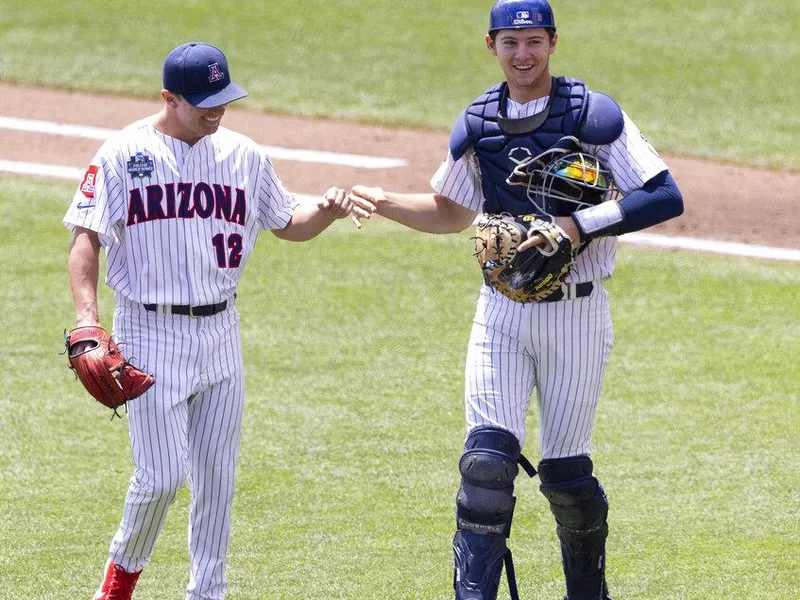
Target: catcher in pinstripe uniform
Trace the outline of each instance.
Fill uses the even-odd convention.
[[[514,487],[520,464],[531,475],[538,471],[540,487],[555,519],[566,585],[566,600],[610,600],[605,578],[608,501],[590,459],[590,446],[603,377],[613,341],[610,313],[604,281],[612,275],[617,237],[674,218],[683,212],[683,198],[665,163],[611,96],[589,90],[580,80],[550,74],[550,58],[559,42],[552,10],[546,0],[498,0],[491,10],[486,46],[498,61],[506,80],[488,90],[463,110],[451,132],[449,153],[431,181],[434,193],[398,194],[367,186],[353,186],[349,195],[356,206],[427,233],[456,233],[479,223],[477,235],[484,276],[468,346],[465,377],[466,443],[460,462],[461,484],[456,497],[455,570],[455,600],[495,600],[504,564],[512,600],[518,596],[508,544],[515,502]],[[556,253],[556,245],[572,254],[559,267],[556,286],[543,292],[541,281],[534,296],[521,293],[532,276],[523,271],[533,258],[517,263],[514,252],[520,257]],[[546,234],[522,229],[512,253],[503,256],[508,240],[493,235],[485,220],[498,224],[497,215],[523,222],[542,221],[549,225]],[[535,470],[521,454],[526,435],[525,420],[535,389],[539,413],[541,458]],[[496,272],[509,265],[518,267],[504,280],[521,283],[509,293],[496,293]],[[496,251],[492,260],[484,255],[487,247]]]

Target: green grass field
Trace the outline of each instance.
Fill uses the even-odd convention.
[[[230,600],[446,600],[451,598],[454,503],[463,435],[462,370],[479,278],[467,236],[425,236],[386,222],[368,223],[360,233],[341,221],[312,243],[289,244],[264,233],[240,286],[248,391],[229,566]],[[616,339],[595,435],[594,462],[610,498],[609,580],[615,600],[798,600],[800,587],[800,483],[797,442],[800,429],[800,339],[800,265],[621,247],[610,288]],[[490,1],[431,2],[323,0],[133,2],[85,0],[39,3],[5,0],[0,11],[0,81],[156,98],[163,56],[176,44],[195,38],[220,45],[231,59],[233,77],[250,91],[247,107],[446,130],[466,103],[501,75],[482,43]],[[4,305],[0,359],[0,600],[89,599],[95,590],[132,470],[125,421],[114,420],[85,393],[66,367],[61,333],[74,320],[66,268],[69,234],[59,224],[75,186],[0,176],[0,297]],[[800,115],[797,110],[800,5],[790,0],[697,2],[598,0],[576,3],[554,0],[560,40],[552,71],[571,74],[616,97],[660,151],[800,170]],[[563,586],[552,518],[535,481],[519,479],[512,545],[523,600],[560,600]],[[184,489],[174,505],[136,600],[183,598],[187,575],[186,524],[189,495]],[[533,410],[525,452],[536,461],[537,418]],[[110,325],[111,295],[101,289],[103,321]]]
[[[483,43],[491,0],[448,1],[376,0],[271,0],[267,2],[248,0],[134,2],[89,0],[37,3],[26,0],[4,0],[0,18],[0,81],[14,82],[157,98],[162,60],[174,46],[194,38],[220,45],[229,56],[234,76],[251,94],[242,106],[277,111],[425,127],[449,128],[466,103],[500,78],[500,70]],[[797,66],[800,56],[800,4],[793,0],[672,0],[663,3],[644,0],[593,0],[589,2],[553,1],[560,42],[551,70],[583,79],[594,89],[613,94],[661,152],[800,170],[800,119],[795,96],[800,83]]]
[[[463,438],[462,381],[464,354],[479,277],[470,255],[468,235],[424,236],[386,222],[368,223],[360,233],[344,221],[310,243],[289,244],[264,233],[239,288],[249,388],[229,568],[231,600],[440,599],[451,598],[451,548],[458,459]],[[796,600],[800,582],[800,483],[797,472],[800,306],[788,301],[800,286],[800,265],[622,248],[610,283],[617,338],[599,413],[594,456],[610,498],[609,577],[615,600]],[[88,599],[97,585],[107,546],[118,522],[131,467],[126,426],[89,398],[65,366],[61,332],[73,319],[65,262],[69,236],[59,223],[73,186],[2,177],[0,181],[0,297],[3,301],[0,415],[0,600]],[[534,481],[520,479],[512,540],[523,599],[557,600],[563,587],[552,519]],[[189,494],[183,491],[175,503],[155,555],[136,593],[139,600],[181,598],[187,578],[186,523]],[[535,461],[537,421],[532,411],[526,451]],[[109,323],[113,302],[104,288],[101,301],[104,322]]]

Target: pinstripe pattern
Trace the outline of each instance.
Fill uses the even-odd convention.
[[[599,284],[590,296],[557,302],[520,304],[482,285],[467,352],[465,398],[467,430],[480,426],[499,427],[511,431],[524,444],[526,436],[525,421],[534,387],[537,391],[540,420],[540,447],[543,458],[557,458],[589,453],[595,415],[606,365],[613,342],[610,314],[605,289]]]
[[[106,252],[106,282],[115,292],[114,336],[132,362],[155,375],[155,386],[127,405],[132,456],[135,468],[126,497],[122,518],[109,550],[112,561],[128,572],[139,571],[149,562],[171,504],[187,480],[192,494],[189,527],[190,574],[186,600],[221,600],[226,594],[226,559],[230,536],[230,513],[240,441],[244,393],[239,317],[233,302],[237,285],[261,229],[281,229],[290,222],[296,203],[276,175],[269,157],[249,138],[223,128],[191,145],[156,131],[149,118],[133,124],[102,145],[92,162],[97,172],[92,193],[80,185],[64,218],[66,228],[84,227],[97,232]],[[210,317],[195,318],[145,310],[143,304],[192,305],[216,304],[226,299],[228,309]],[[152,160],[152,172],[141,178],[128,173],[128,164],[138,152]]]
[[[467,431],[479,426],[499,427],[511,431],[524,444],[526,433],[525,421],[534,389],[537,393],[541,457],[546,459],[590,454],[591,438],[605,370],[613,343],[613,334],[606,292],[601,282],[613,274],[617,241],[614,236],[592,240],[578,257],[566,283],[594,282],[591,296],[546,303],[519,304],[482,285],[468,347],[465,398]],[[583,150],[596,155],[612,173],[623,194],[638,188],[667,167],[633,122],[624,114],[624,129],[618,139],[607,145],[583,145]],[[478,161],[470,148],[458,161],[449,153],[430,181],[435,191],[477,212],[482,212],[484,201]],[[543,97],[524,104],[509,99],[506,109],[508,118],[524,118],[543,111],[549,98]]]
[[[107,285],[126,297],[143,303],[199,305],[217,303],[232,296],[261,229],[282,229],[291,218],[295,201],[275,173],[269,157],[249,138],[223,128],[192,146],[156,131],[148,118],[126,128],[117,136],[106,141],[91,162],[99,168],[94,201],[89,201],[78,189],[64,219],[66,227],[82,226],[98,232],[107,251]],[[246,203],[244,225],[214,216],[200,219],[195,208],[191,217],[180,217],[182,183],[193,191],[192,202],[197,196],[197,185],[215,185],[230,189],[235,200],[236,188],[243,190]],[[176,216],[126,225],[132,193],[138,193],[146,207],[149,186],[159,186],[164,197],[173,190]],[[242,258],[237,268],[220,268],[213,240],[217,234],[227,241],[233,233],[242,237]],[[143,152],[155,162],[151,177],[132,178],[127,171],[127,161],[138,152]],[[168,202],[165,197],[159,204],[164,214],[169,214]]]
[[[612,173],[619,188],[624,194],[639,188],[648,180],[668,168],[652,147],[642,136],[635,124],[625,115],[625,126],[620,137],[609,145],[581,145],[584,151],[595,154]],[[478,164],[474,152],[470,149],[456,162],[450,152],[431,180],[432,187],[439,193],[477,212],[482,212],[484,201]],[[610,277],[613,272],[617,241],[614,236],[594,239],[580,254],[572,271],[567,279],[567,283],[591,281]],[[523,118],[534,114],[546,105],[547,97],[522,105],[509,100],[509,118]]]
[[[187,597],[223,598],[225,591],[225,560],[230,532],[230,508],[240,439],[243,404],[243,368],[239,332],[239,315],[234,307],[214,316],[197,319],[186,316],[158,315],[118,295],[113,334],[123,345],[124,351],[144,368],[156,372],[156,383],[146,394],[127,405],[133,458],[135,469],[127,495],[121,525],[112,542],[110,552],[113,561],[128,571],[140,571],[149,561],[170,505],[188,477],[192,499],[189,534],[189,543],[192,560],[189,593],[202,589],[203,595]]]

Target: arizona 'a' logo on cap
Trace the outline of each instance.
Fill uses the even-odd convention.
[[[208,81],[211,83],[224,79],[225,77],[221,69],[217,63],[213,63],[208,65],[209,71],[209,77]]]

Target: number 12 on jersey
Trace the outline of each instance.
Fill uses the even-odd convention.
[[[220,268],[239,268],[242,256],[243,243],[242,236],[237,233],[230,234],[227,239],[227,244],[224,234],[220,233],[212,237],[211,242],[216,252],[217,261]]]

